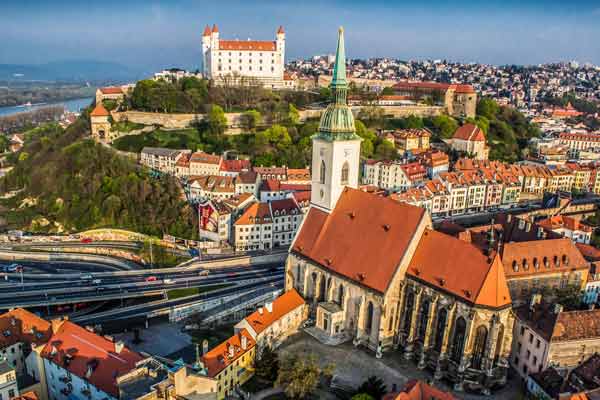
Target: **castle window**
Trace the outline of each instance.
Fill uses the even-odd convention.
[[[344,185],[348,185],[349,167],[347,160],[343,165],[342,167],[341,174],[341,184]]]
[[[518,264],[516,260],[515,259],[512,263],[512,267],[515,272],[518,272],[519,269]]]
[[[321,184],[325,184],[326,167],[324,161],[321,162],[320,173],[320,182]]]

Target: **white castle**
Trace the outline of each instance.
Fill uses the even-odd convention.
[[[225,40],[219,38],[219,31],[216,25],[211,28],[207,25],[204,31],[202,39],[203,69],[204,76],[217,82],[222,81],[226,76],[254,78],[267,87],[278,88],[284,87],[285,34],[283,27],[278,28],[275,41],[239,40]]]

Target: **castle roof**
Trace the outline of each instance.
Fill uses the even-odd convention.
[[[205,27],[203,34],[203,36],[210,36],[211,34],[211,30],[208,24]]]
[[[246,50],[259,51],[277,51],[277,46],[275,41],[265,41],[249,40],[245,41],[239,40],[219,40],[219,49],[221,50],[248,51]]]

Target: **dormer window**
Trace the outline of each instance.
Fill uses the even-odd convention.
[[[517,262],[515,259],[512,263],[512,265],[513,271],[517,272],[519,271],[519,267]]]

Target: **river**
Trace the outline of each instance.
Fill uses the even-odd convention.
[[[30,106],[18,106],[0,107],[0,116],[5,116],[21,112],[30,111],[42,107],[58,105],[62,105],[69,111],[73,112],[77,112],[84,108],[88,106],[92,103],[93,99],[91,96],[87,98],[82,98],[62,101],[49,103],[39,104],[34,105]]]

